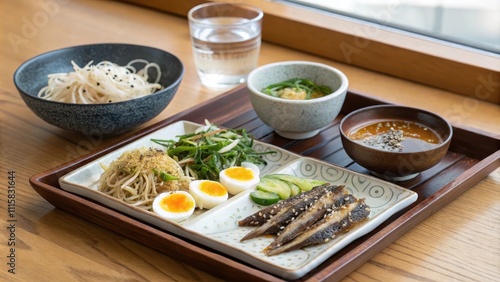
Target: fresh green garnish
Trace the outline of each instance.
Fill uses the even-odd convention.
[[[275,151],[269,151],[260,153],[253,150],[253,138],[247,134],[246,129],[221,129],[207,122],[207,126],[196,132],[178,136],[179,141],[158,139],[152,139],[152,141],[165,147],[168,155],[178,162],[178,163],[184,170],[186,175],[195,179],[199,179],[218,180],[220,171],[229,167],[240,166],[244,162],[249,162],[258,165],[263,164],[267,164],[262,155],[273,153]]]
[[[158,176],[164,181],[178,180],[179,178],[175,176],[163,171],[159,171],[155,169],[153,169],[153,172]]]
[[[287,88],[291,89],[295,91],[300,91],[302,90],[306,92],[305,99],[311,99],[314,92],[319,93],[323,96],[332,93],[332,91],[330,87],[323,85],[317,85],[312,81],[308,79],[299,78],[295,78],[286,81],[270,85],[263,89],[262,92],[269,95],[276,97],[280,97],[280,91]]]

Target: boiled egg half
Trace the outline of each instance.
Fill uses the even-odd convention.
[[[152,207],[154,213],[166,219],[171,220],[177,222],[184,220],[188,218],[193,214],[195,207],[195,201],[191,194],[185,191],[175,191],[171,192],[165,192],[160,194],[154,199]]]
[[[240,166],[231,167],[223,170],[220,172],[219,177],[220,182],[227,190],[230,195],[235,195],[245,190],[250,189],[254,189],[260,181],[260,171],[258,167],[254,164],[245,162]]]
[[[201,209],[210,209],[224,202],[228,199],[228,192],[226,188],[220,183],[215,181],[207,180],[195,180],[190,182],[189,187],[189,192],[195,200],[197,207]]]

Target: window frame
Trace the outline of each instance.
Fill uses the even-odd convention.
[[[377,23],[370,23],[285,1],[245,0],[244,2],[261,8],[264,12],[262,37],[264,41],[313,54],[340,62],[415,82],[500,105],[500,56],[497,54],[476,50],[470,48],[385,27]],[[122,0],[122,1],[144,6],[185,17],[190,9],[198,4],[215,1],[189,0]],[[381,13],[380,18],[388,17],[395,7],[387,6],[387,13]],[[242,2],[240,1],[222,1],[217,2]]]

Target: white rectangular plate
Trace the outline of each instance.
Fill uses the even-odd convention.
[[[58,179],[62,189],[93,200],[137,219],[154,225],[164,230],[197,242],[253,265],[263,270],[286,279],[297,279],[313,269],[341,249],[356,239],[370,232],[392,215],[417,200],[417,193],[391,183],[369,176],[361,174],[314,159],[301,156],[262,142],[255,141],[254,147],[257,152],[273,151],[277,153],[263,155],[268,165],[261,169],[261,175],[273,173],[283,173],[326,181],[338,185],[344,185],[356,198],[365,198],[366,203],[371,207],[371,213],[367,221],[346,233],[338,236],[333,240],[327,243],[268,257],[261,251],[274,240],[267,235],[241,242],[240,239],[253,229],[250,227],[239,227],[237,222],[262,208],[251,201],[249,195],[250,191],[246,191],[231,198],[226,202],[210,210],[197,211],[188,220],[178,223],[165,220],[150,212],[132,206],[98,191],[98,181],[103,171],[101,164],[108,165],[126,151],[143,147],[161,147],[150,139],[171,139],[176,140],[177,136],[193,132],[201,125],[186,121],[179,121],[141,138],[75,170]]]

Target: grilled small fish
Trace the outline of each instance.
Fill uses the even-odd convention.
[[[365,203],[363,198],[355,202],[340,207],[330,214],[313,225],[308,229],[301,233],[290,242],[274,249],[266,251],[266,255],[271,256],[280,254],[284,252],[298,249],[306,246],[319,244],[328,242],[337,236],[339,233],[346,232],[356,224],[362,221],[368,217],[371,209]]]
[[[306,196],[301,197],[291,205],[283,208],[262,225],[253,230],[242,238],[240,241],[247,240],[261,235],[272,234],[276,234],[292,221],[292,220],[298,216],[308,208],[308,206],[317,201],[322,195],[327,193],[333,189],[337,188],[336,184],[331,186],[320,186],[313,188],[311,193],[302,193]]]
[[[267,247],[265,251],[269,251],[289,242],[302,232],[314,224],[331,211],[341,206],[355,202],[357,200],[354,196],[347,193],[343,186],[340,186],[332,191],[325,194],[319,199],[308,209],[301,214],[294,220],[289,223],[278,235],[272,243]]]
[[[289,198],[285,200],[280,201],[261,210],[237,222],[239,226],[260,226],[267,222],[271,218],[282,210],[294,205],[299,202],[308,197],[313,197],[325,191],[321,190],[330,186],[327,184],[323,184],[325,185],[318,186],[310,190],[296,195]]]

